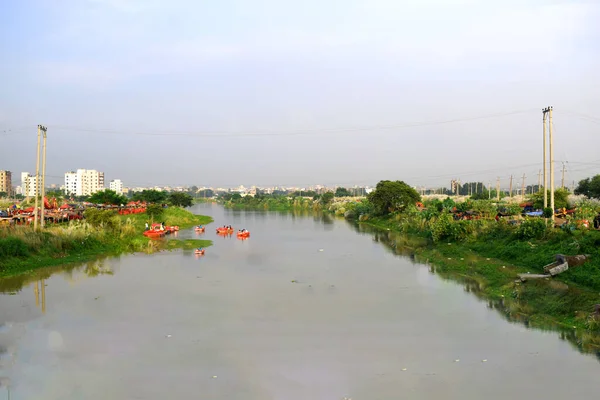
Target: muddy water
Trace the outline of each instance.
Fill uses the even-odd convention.
[[[215,241],[203,258],[181,251],[107,259],[76,268],[57,269],[19,280],[1,281],[0,308],[0,399],[144,399],[320,400],[343,399],[478,399],[535,398],[553,399],[594,398],[600,390],[600,364],[595,357],[578,353],[555,333],[529,330],[520,324],[511,324],[457,284],[430,273],[428,268],[392,254],[369,234],[359,234],[346,223],[325,217],[297,216],[288,214],[226,211],[217,206],[202,205],[195,211],[215,216],[215,225],[226,223],[252,231],[250,240],[216,237],[212,226],[204,236]],[[179,236],[192,237],[197,234],[186,230]]]

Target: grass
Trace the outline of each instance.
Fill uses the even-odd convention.
[[[560,230],[551,230],[541,239],[517,240],[515,229],[504,226],[483,225],[464,240],[433,241],[426,231],[405,233],[406,225],[402,225],[395,217],[370,219],[359,224],[357,229],[374,231],[378,241],[397,254],[409,255],[418,262],[426,264],[443,278],[461,282],[467,290],[487,301],[510,321],[517,321],[536,328],[567,330],[567,334],[582,351],[600,351],[600,323],[592,313],[595,304],[600,303],[600,232],[594,231],[567,233]],[[554,254],[589,254],[593,257],[585,264],[553,278],[522,283],[516,279],[519,273],[543,273],[543,266],[554,261]]]
[[[146,222],[150,222],[146,214],[121,215],[103,214],[92,223],[90,219],[83,221],[74,221],[62,226],[51,226],[43,231],[35,232],[29,226],[21,226],[0,229],[0,277],[13,276],[36,269],[50,266],[81,262],[96,258],[100,255],[116,255],[128,252],[151,252],[178,248],[187,249],[210,246],[212,241],[191,239],[185,240],[151,240],[142,235]],[[182,229],[212,222],[212,218],[193,214],[183,209],[173,207],[164,210],[161,220],[168,225],[177,225]]]

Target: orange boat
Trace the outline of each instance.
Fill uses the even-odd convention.
[[[221,234],[228,234],[233,233],[234,229],[232,228],[225,228],[219,227],[221,228],[216,228],[216,233]]]
[[[199,226],[196,226],[195,229],[196,232],[203,233],[205,232],[205,227],[200,228]]]
[[[164,237],[166,233],[165,232],[165,231],[150,230],[143,232],[143,235],[149,238],[157,238]]]
[[[250,232],[248,231],[244,231],[246,232],[238,232],[237,235],[238,238],[248,238],[250,236]]]
[[[197,249],[193,252],[197,255],[203,255],[205,254],[205,250],[203,249],[201,250]]]

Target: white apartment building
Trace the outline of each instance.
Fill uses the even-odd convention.
[[[115,179],[110,181],[109,186],[110,190],[112,190],[116,192],[118,194],[123,194],[123,184],[121,180],[119,179]]]
[[[72,171],[65,173],[65,192],[70,195],[81,196],[88,196],[96,192],[104,189],[104,173],[93,170],[79,169],[76,171]]]
[[[22,194],[27,197],[34,197],[41,192],[41,179],[40,184],[36,184],[37,182],[37,178],[27,172],[21,172],[21,186]]]

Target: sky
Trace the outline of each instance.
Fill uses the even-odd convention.
[[[416,186],[449,186],[451,179],[508,184],[510,174],[519,182],[524,173],[528,184],[536,184],[542,164],[542,108],[553,105],[554,151],[557,185],[565,161],[567,183],[600,173],[600,111],[600,1],[507,0],[499,3],[486,0],[331,0],[327,1],[237,0],[206,1],[184,0],[9,0],[0,2],[0,169],[12,170],[17,182],[21,171],[35,172],[37,124],[47,125],[47,182],[61,184],[65,172],[81,168],[103,170],[107,181],[120,178],[126,186],[169,185],[226,186],[249,185],[373,185],[381,179],[399,179]]]

